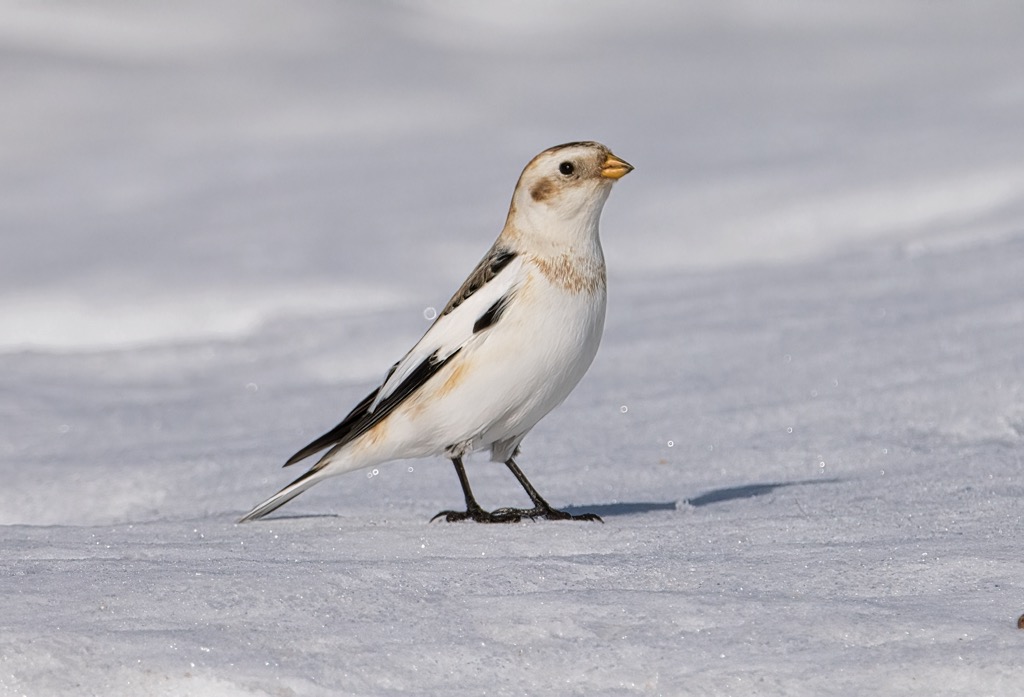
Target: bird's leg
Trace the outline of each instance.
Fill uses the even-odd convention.
[[[509,458],[505,463],[524,489],[532,501],[534,508],[526,510],[522,509],[504,508],[494,511],[492,515],[528,517],[532,519],[540,517],[550,520],[582,520],[604,522],[597,514],[586,514],[574,515],[553,508],[535,489],[515,462],[513,458]]]
[[[513,512],[499,512],[491,513],[483,510],[474,497],[461,458],[455,457],[451,460],[455,468],[464,493],[466,505],[466,511],[462,512],[448,510],[439,512],[430,521],[443,517],[448,522],[455,522],[470,519],[482,523],[506,523],[519,522],[521,516]]]

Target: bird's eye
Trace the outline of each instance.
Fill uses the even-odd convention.
[[[560,173],[566,176],[571,175],[574,171],[574,165],[570,162],[566,161],[559,164],[559,169]]]

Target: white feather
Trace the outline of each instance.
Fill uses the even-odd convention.
[[[515,290],[522,281],[522,259],[513,260],[478,290],[449,312],[438,317],[421,339],[397,364],[380,389],[370,408],[371,412],[403,382],[408,378],[412,371],[433,355],[439,361],[446,360],[474,338],[474,324],[492,305],[508,293]]]

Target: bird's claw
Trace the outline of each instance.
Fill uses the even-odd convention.
[[[498,509],[502,511],[514,511],[522,517],[527,517],[533,520],[541,519],[552,520],[571,520],[604,522],[602,518],[596,514],[588,513],[573,515],[567,512],[555,509],[549,506],[539,506],[529,510],[511,509]]]
[[[491,512],[486,511],[481,508],[477,507],[462,511],[454,511],[450,510],[442,511],[431,518],[431,522],[443,517],[446,522],[457,522],[467,520],[472,520],[478,523],[515,523],[521,521],[521,516],[512,513],[513,509],[500,509],[499,511]]]
[[[590,513],[575,515],[549,507],[538,507],[531,509],[502,508],[489,512],[477,507],[462,511],[454,511],[450,510],[442,511],[431,518],[431,522],[441,518],[448,522],[457,522],[467,520],[472,520],[479,523],[518,523],[524,518],[534,520],[540,519],[553,520],[571,520],[604,522],[600,516]]]

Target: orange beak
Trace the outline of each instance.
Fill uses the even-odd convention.
[[[617,180],[632,171],[634,167],[628,163],[612,154],[610,152],[605,161],[601,167],[601,176]]]

